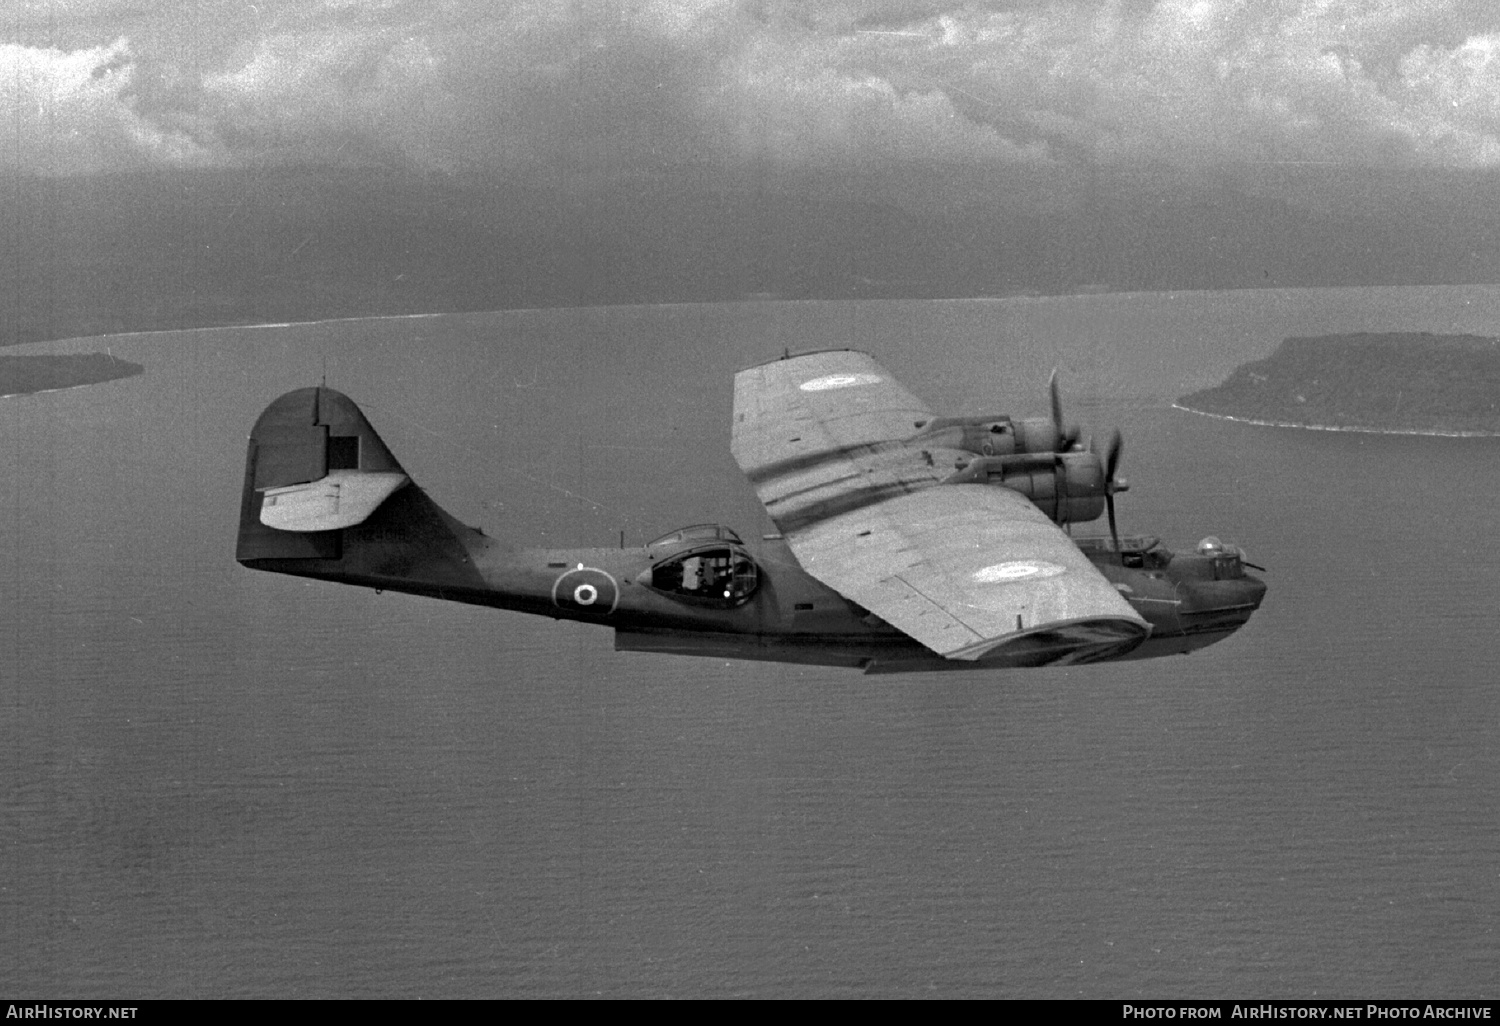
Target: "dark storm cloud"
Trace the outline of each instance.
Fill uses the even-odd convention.
[[[522,174],[594,176],[688,165],[728,172],[749,166],[879,173],[908,164],[939,165],[994,183],[1044,181],[1078,168],[1126,169],[1164,163],[1187,171],[1231,165],[1322,163],[1377,167],[1491,168],[1500,165],[1500,21],[1489,2],[1323,0],[978,4],[846,0],[790,5],[680,0],[632,3],[346,2],[95,2],[71,6],[21,4],[0,52],[0,135],[17,141],[0,158],[13,170],[56,175],[156,166],[242,166],[268,163],[395,162],[435,170],[486,168]]]

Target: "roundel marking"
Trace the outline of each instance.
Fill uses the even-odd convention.
[[[1049,578],[1066,572],[1066,567],[1039,560],[1025,560],[1008,562],[985,567],[973,573],[972,578],[979,583],[1006,583],[1023,580]]]
[[[798,386],[801,390],[810,392],[877,384],[883,380],[880,376],[868,373],[842,373],[829,375],[803,382]]]
[[[619,591],[615,578],[607,572],[596,568],[580,566],[568,571],[558,577],[552,588],[552,598],[554,605],[561,609],[607,614],[612,613],[618,603]]]

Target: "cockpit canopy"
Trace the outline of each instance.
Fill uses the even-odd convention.
[[[719,545],[695,546],[658,562],[642,575],[642,582],[665,594],[720,608],[735,608],[747,602],[759,586],[760,578],[758,567],[745,550],[737,545]]]
[[[647,549],[656,549],[683,544],[716,541],[724,541],[739,545],[743,543],[739,535],[730,528],[716,524],[697,524],[678,529],[654,540],[648,544]]]

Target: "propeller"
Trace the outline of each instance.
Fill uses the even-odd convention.
[[[1117,428],[1112,432],[1103,461],[1105,499],[1111,536],[1115,552],[1121,549],[1114,500],[1114,494],[1128,490],[1129,486],[1126,478],[1116,476],[1123,452],[1123,436]],[[1067,426],[1063,413],[1058,371],[1054,368],[1049,379],[1048,387],[1051,404],[1052,421],[1058,441],[1057,450],[1060,454],[1077,448],[1081,432],[1077,425]],[[1087,443],[1088,450],[1097,456],[1094,439],[1091,434]]]
[[[1058,380],[1058,370],[1054,368],[1049,378],[1048,387],[1050,399],[1052,421],[1058,442],[1057,451],[1062,452],[1069,451],[1078,441],[1080,432],[1076,425],[1070,427],[1065,423],[1062,406],[1060,387]]]
[[[1120,552],[1120,542],[1117,527],[1114,496],[1117,492],[1128,491],[1128,482],[1122,477],[1116,476],[1123,450],[1123,437],[1117,428],[1111,436],[1104,460],[1105,484],[1105,494],[1108,520],[1115,551]]]

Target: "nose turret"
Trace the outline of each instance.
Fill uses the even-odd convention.
[[[1181,557],[1173,562],[1173,576],[1177,578],[1180,610],[1185,626],[1191,625],[1198,629],[1222,629],[1241,626],[1260,605],[1267,591],[1266,583],[1246,571],[1246,566],[1254,566],[1246,561],[1242,549],[1209,535],[1200,542],[1191,556]]]

